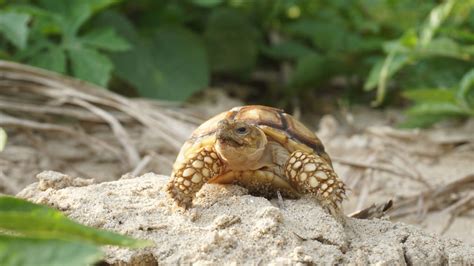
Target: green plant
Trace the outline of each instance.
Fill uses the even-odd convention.
[[[110,88],[142,96],[183,102],[197,92],[209,86],[220,85],[221,81],[256,86],[256,93],[266,97],[258,98],[261,103],[286,105],[298,96],[304,103],[306,96],[311,96],[307,102],[314,103],[314,95],[328,94],[334,97],[345,97],[348,103],[368,101],[373,93],[377,96],[372,106],[399,103],[398,96],[414,99],[408,91],[420,89],[455,89],[460,87],[460,81],[472,67],[474,14],[474,0],[448,0],[440,2],[433,0],[353,0],[264,0],[254,1],[232,0],[139,0],[135,1],[91,0],[74,0],[58,2],[53,0],[17,0],[25,4],[4,3],[4,10],[0,12],[0,33],[6,40],[0,39],[0,57],[30,63],[104,85],[113,76]],[[471,113],[464,105],[461,117]],[[416,104],[422,103],[423,99],[417,97]],[[416,117],[411,110],[410,117]]]
[[[111,76],[113,65],[109,58],[101,51],[125,51],[131,46],[110,27],[103,27],[82,32],[81,29],[92,16],[99,11],[117,2],[116,0],[79,0],[67,1],[41,0],[35,5],[11,5],[5,10],[0,12],[0,30],[13,46],[4,48],[7,52],[5,58],[25,62],[61,73],[67,73],[102,86],[106,86]]]
[[[474,6],[474,1],[463,1],[449,0],[433,8],[425,22],[419,30],[412,28],[407,30],[400,39],[386,43],[385,48],[387,55],[385,59],[381,60],[374,65],[364,87],[367,91],[377,88],[377,96],[373,104],[377,106],[383,103],[386,95],[388,83],[393,77],[402,76],[404,69],[416,77],[412,78],[408,77],[399,81],[399,87],[405,87],[404,97],[414,101],[415,105],[407,111],[409,117],[404,126],[412,127],[417,126],[426,126],[445,118],[456,116],[474,116],[473,85],[474,68],[472,68],[474,52],[474,35],[470,30],[474,24],[473,16]],[[436,60],[443,57],[442,61]],[[424,80],[420,78],[428,77]]]
[[[41,205],[34,204],[24,200],[8,196],[0,196],[0,260],[3,265],[88,265],[99,261],[104,256],[99,247],[101,245],[114,245],[135,248],[150,246],[151,242],[142,240],[138,240],[114,233],[85,226],[70,220],[57,210]]]

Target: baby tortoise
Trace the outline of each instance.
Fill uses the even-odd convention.
[[[274,197],[278,190],[284,197],[295,198],[308,193],[315,196],[322,206],[333,214],[339,213],[340,205],[345,194],[345,186],[333,170],[332,163],[321,142],[314,133],[290,115],[279,109],[263,106],[253,105],[233,108],[210,119],[197,128],[183,146],[174,164],[171,179],[167,186],[167,191],[171,197],[180,206],[186,208],[191,207],[193,198],[205,183],[215,183],[224,184],[235,183],[246,187],[251,194]]]

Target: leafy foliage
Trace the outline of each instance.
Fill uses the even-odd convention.
[[[95,263],[104,256],[97,245],[115,245],[134,248],[150,246],[150,242],[131,238],[114,233],[85,226],[70,220],[58,211],[48,207],[31,203],[27,201],[3,195],[0,199],[0,261],[6,265],[61,265],[66,263],[70,265],[83,265]]]
[[[377,97],[373,104],[378,106],[383,102],[387,89],[387,84],[390,78],[394,77],[405,69],[410,70],[419,77],[415,80],[409,78],[400,82],[402,87],[410,87],[402,94],[416,104],[407,111],[409,118],[403,126],[425,126],[449,117],[474,116],[472,87],[474,87],[473,80],[474,71],[472,67],[474,52],[472,48],[473,38],[454,38],[452,32],[462,32],[470,37],[469,29],[472,25],[472,20],[474,8],[474,1],[462,1],[448,0],[432,9],[428,17],[420,29],[408,29],[400,39],[386,43],[385,47],[386,57],[375,64],[364,86],[368,91],[377,87]],[[430,76],[428,80],[419,80],[427,71]],[[437,63],[436,58],[446,58],[442,64]],[[422,64],[429,61],[431,64]],[[444,73],[439,73],[440,68]]]
[[[115,3],[115,0],[105,0],[95,1],[91,0],[69,1],[41,0],[35,5],[28,4],[18,5],[10,5],[0,18],[0,24],[6,25],[2,29],[7,38],[14,44],[16,48],[9,59],[21,61],[62,73],[70,73],[81,79],[105,86],[110,78],[113,65],[109,58],[102,51],[122,51],[130,48],[129,44],[115,33],[111,27],[94,29],[82,34],[81,29],[94,13]],[[30,19],[31,26],[26,25]],[[30,38],[26,46],[28,34]]]
[[[426,102],[421,98],[413,99],[409,91],[421,89],[434,89],[434,93],[447,88],[454,91],[461,86],[460,82],[472,67],[474,32],[474,0],[449,0],[441,1],[383,0],[379,1],[367,0],[271,0],[253,1],[231,0],[202,0],[164,1],[74,0],[58,2],[54,0],[24,0],[4,4],[5,8],[0,13],[0,35],[6,38],[0,41],[0,57],[24,62],[74,76],[105,86],[112,77],[122,82],[113,82],[111,87],[126,85],[142,96],[182,102],[198,91],[221,80],[243,83],[257,81],[255,73],[276,73],[280,79],[264,79],[260,89],[271,90],[272,98],[266,103],[287,102],[290,98],[326,92],[337,95],[342,93],[334,80],[343,81],[343,89],[349,96],[364,99],[364,94],[375,94],[374,107],[395,102],[386,100],[387,94],[391,98],[399,93],[416,104]],[[463,111],[453,116],[466,116],[472,114],[464,108],[471,92],[463,95]],[[444,108],[449,118],[454,114]],[[410,116],[416,121],[416,115],[410,111]]]

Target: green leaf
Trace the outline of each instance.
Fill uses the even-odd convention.
[[[272,46],[264,49],[263,52],[269,56],[275,59],[281,60],[296,59],[309,55],[314,51],[305,45],[295,40],[286,41]]]
[[[111,55],[116,67],[116,72],[120,77],[129,82],[139,91],[141,96],[162,99],[178,101],[182,101],[186,99],[196,92],[208,86],[209,80],[209,69],[204,47],[200,39],[193,33],[186,29],[178,27],[172,28],[166,27],[157,30],[152,39],[147,42],[141,41],[133,43],[134,49],[129,52],[121,53],[115,53]]]
[[[46,239],[53,239],[84,241],[97,244],[125,246],[126,247],[141,247],[150,246],[149,242],[135,239],[107,231],[85,226],[75,222],[67,218],[60,212],[46,206],[34,204],[24,200],[8,196],[0,196],[0,229],[5,230],[19,234],[23,234],[28,237],[32,237]]]
[[[80,27],[92,16],[93,12],[92,8],[88,0],[71,0],[67,1],[45,0],[40,0],[40,5],[44,8],[60,16],[60,21],[63,32],[66,38],[71,38],[76,35]]]
[[[378,62],[372,67],[368,77],[364,85],[364,89],[367,91],[373,90],[379,83],[382,79],[386,81],[386,80],[392,76],[398,71],[406,64],[409,62],[409,56],[402,54],[396,54],[390,58],[388,57],[384,60]]]
[[[450,57],[462,60],[469,60],[470,56],[468,52],[465,51],[463,46],[449,38],[441,37],[433,40],[422,48],[418,52],[425,56],[437,56]]]
[[[249,72],[255,67],[258,53],[257,36],[257,31],[240,12],[231,9],[221,8],[213,11],[209,18],[204,35],[211,67],[213,71],[224,73],[236,73]]]
[[[407,110],[408,115],[464,115],[469,114],[456,104],[447,102],[422,102],[424,103],[419,103]]]
[[[50,240],[19,237],[0,235],[0,260],[3,265],[69,265],[73,266],[91,265],[103,258],[103,254],[99,247],[88,244],[59,240],[48,239]]]
[[[428,20],[425,23],[421,30],[420,37],[420,44],[422,47],[428,45],[431,41],[434,35],[439,28],[442,24],[448,17],[456,1],[457,0],[448,0],[441,4],[431,10]]]
[[[115,12],[108,12],[99,15],[95,21],[99,25],[113,25],[119,34],[127,39],[133,48],[128,51],[110,54],[115,66],[115,74],[138,90],[141,96],[147,97],[181,101],[186,99],[195,92],[207,87],[209,82],[209,69],[204,46],[198,36],[186,29],[179,27],[161,27],[153,34],[153,38],[145,39],[140,36],[126,17]]]
[[[460,83],[459,88],[457,95],[457,97],[460,102],[464,107],[468,109],[472,109],[473,114],[474,112],[474,97],[472,92],[474,91],[474,68],[468,72],[464,75]]]
[[[124,39],[118,35],[114,29],[110,28],[103,28],[95,30],[89,32],[80,38],[81,42],[88,45],[101,49],[111,51],[125,51],[130,48],[130,44]]]
[[[419,102],[448,102],[455,103],[455,96],[453,91],[452,90],[444,89],[412,89],[414,90],[404,91],[403,96],[409,99]]]
[[[60,21],[63,33],[64,33],[66,38],[71,38],[76,35],[81,26],[91,17],[94,11],[94,8],[102,8],[111,3],[116,1],[99,1],[95,3],[91,0],[73,0],[67,1],[45,0],[41,0],[40,5],[44,8],[50,11],[55,13],[61,17]]]
[[[33,65],[38,67],[43,68],[54,71],[60,73],[66,73],[66,59],[65,52],[59,47],[50,47],[45,51],[41,51],[33,56],[28,62]]]
[[[103,87],[106,87],[111,75],[111,72],[113,68],[113,64],[112,63],[107,56],[103,55],[95,50],[87,48],[80,48],[76,49],[69,49],[68,52],[71,62],[72,71],[75,77],[97,84]],[[139,65],[135,65],[132,67],[138,68]]]
[[[4,151],[3,150],[6,144],[7,140],[8,139],[7,134],[3,128],[0,128],[0,151]]]
[[[24,49],[26,45],[27,40],[29,31],[27,23],[30,19],[30,15],[14,12],[0,12],[0,33],[3,33],[8,40],[13,44],[20,49]]]

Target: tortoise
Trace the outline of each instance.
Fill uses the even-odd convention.
[[[323,207],[333,213],[340,211],[340,204],[345,196],[345,186],[334,171],[331,160],[318,137],[310,130],[292,116],[277,108],[257,105],[234,107],[229,111],[218,114],[202,124],[196,129],[182,147],[173,166],[171,178],[166,188],[169,195],[179,206],[185,209],[191,206],[193,198],[205,183],[213,183],[226,184],[235,183],[247,188],[251,194],[272,197],[277,195],[277,191],[287,198],[297,198],[305,194],[314,195]]]

